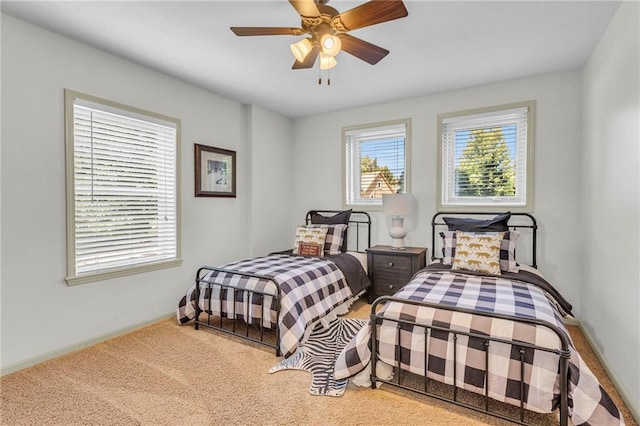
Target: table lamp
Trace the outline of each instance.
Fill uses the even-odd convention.
[[[402,216],[412,215],[413,211],[413,196],[410,194],[391,194],[387,195],[382,195],[383,215],[392,216],[392,226],[389,230],[389,234],[393,240],[392,249],[397,250],[404,250],[405,248],[404,239],[407,234],[407,232],[403,225],[404,225],[404,219]]]

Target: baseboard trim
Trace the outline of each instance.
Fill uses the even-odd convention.
[[[577,321],[580,329],[605,370],[614,384],[617,390],[636,422],[640,423],[640,411],[620,381],[617,375],[611,367],[603,353],[602,353],[592,337],[580,321]]]
[[[12,364],[2,367],[0,371],[0,376],[4,376],[58,357],[90,346],[116,337],[121,336],[164,320],[175,317],[175,313],[169,314],[122,329],[93,338],[78,342],[78,343],[55,350]]]

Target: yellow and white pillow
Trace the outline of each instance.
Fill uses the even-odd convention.
[[[468,233],[460,231],[456,231],[456,246],[452,269],[468,270],[497,275],[501,275],[500,264],[500,247],[504,236],[504,232],[486,234],[474,233]]]
[[[301,226],[296,227],[296,235],[293,250],[293,254],[299,254],[310,255],[320,257],[324,257],[324,249],[325,241],[328,230],[328,226],[324,225],[320,225],[312,228]]]

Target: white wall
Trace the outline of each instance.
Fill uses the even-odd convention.
[[[430,246],[430,221],[436,210],[437,114],[528,100],[537,100],[535,156],[535,213],[540,225],[539,267],[574,305],[576,313],[580,313],[580,287],[581,277],[578,214],[579,216],[580,160],[581,72],[575,71],[506,82],[453,92],[354,109],[300,119],[295,121],[294,172],[296,176],[303,176],[310,160],[322,167],[320,172],[305,179],[295,179],[294,186],[296,216],[312,206],[342,208],[342,154],[341,127],[404,118],[412,118],[411,173],[411,190],[418,202],[418,216],[407,219],[409,234],[406,240],[407,245]],[[372,215],[374,222],[372,244],[390,244],[387,220],[378,212]]]
[[[247,107],[250,111],[249,122],[250,135],[248,139],[251,147],[250,163],[247,168],[251,184],[249,205],[246,211],[250,214],[248,229],[249,238],[248,247],[252,256],[261,256],[274,251],[290,249],[293,245],[294,237],[293,227],[289,226],[293,216],[289,207],[291,202],[292,178],[291,168],[292,152],[293,122],[294,121],[255,105]],[[297,218],[299,222],[304,219],[304,213]]]
[[[582,201],[582,236],[584,279],[580,286],[583,326],[604,356],[608,365],[621,383],[635,410],[636,416],[640,417],[640,174],[640,83],[640,29],[640,2],[623,2],[584,70],[584,89]]]
[[[274,177],[278,185],[252,188],[250,150],[257,149],[256,158],[278,169],[286,169],[289,163],[279,140],[290,138],[289,120],[265,110],[252,114],[257,130],[251,132],[252,119],[246,108],[240,104],[170,78],[2,14],[2,239],[1,304],[2,370],[8,371],[95,339],[169,315],[174,311],[180,298],[192,284],[196,269],[203,264],[220,264],[249,255],[249,242],[264,241],[261,227],[253,226],[250,240],[247,227],[248,205],[263,203],[266,192],[279,203],[288,199],[287,180],[280,176]],[[63,92],[67,88],[182,119],[181,175],[182,205],[182,254],[184,261],[181,267],[73,287],[66,286],[65,193]],[[194,198],[194,143],[237,150],[237,198]],[[270,217],[268,238],[290,232],[290,217]],[[277,123],[275,133],[267,134],[266,129],[271,122]]]

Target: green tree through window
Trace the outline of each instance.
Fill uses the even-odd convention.
[[[511,196],[515,195],[515,166],[511,160],[508,148],[501,127],[470,130],[467,141],[456,169],[456,196],[475,196],[484,197]]]

